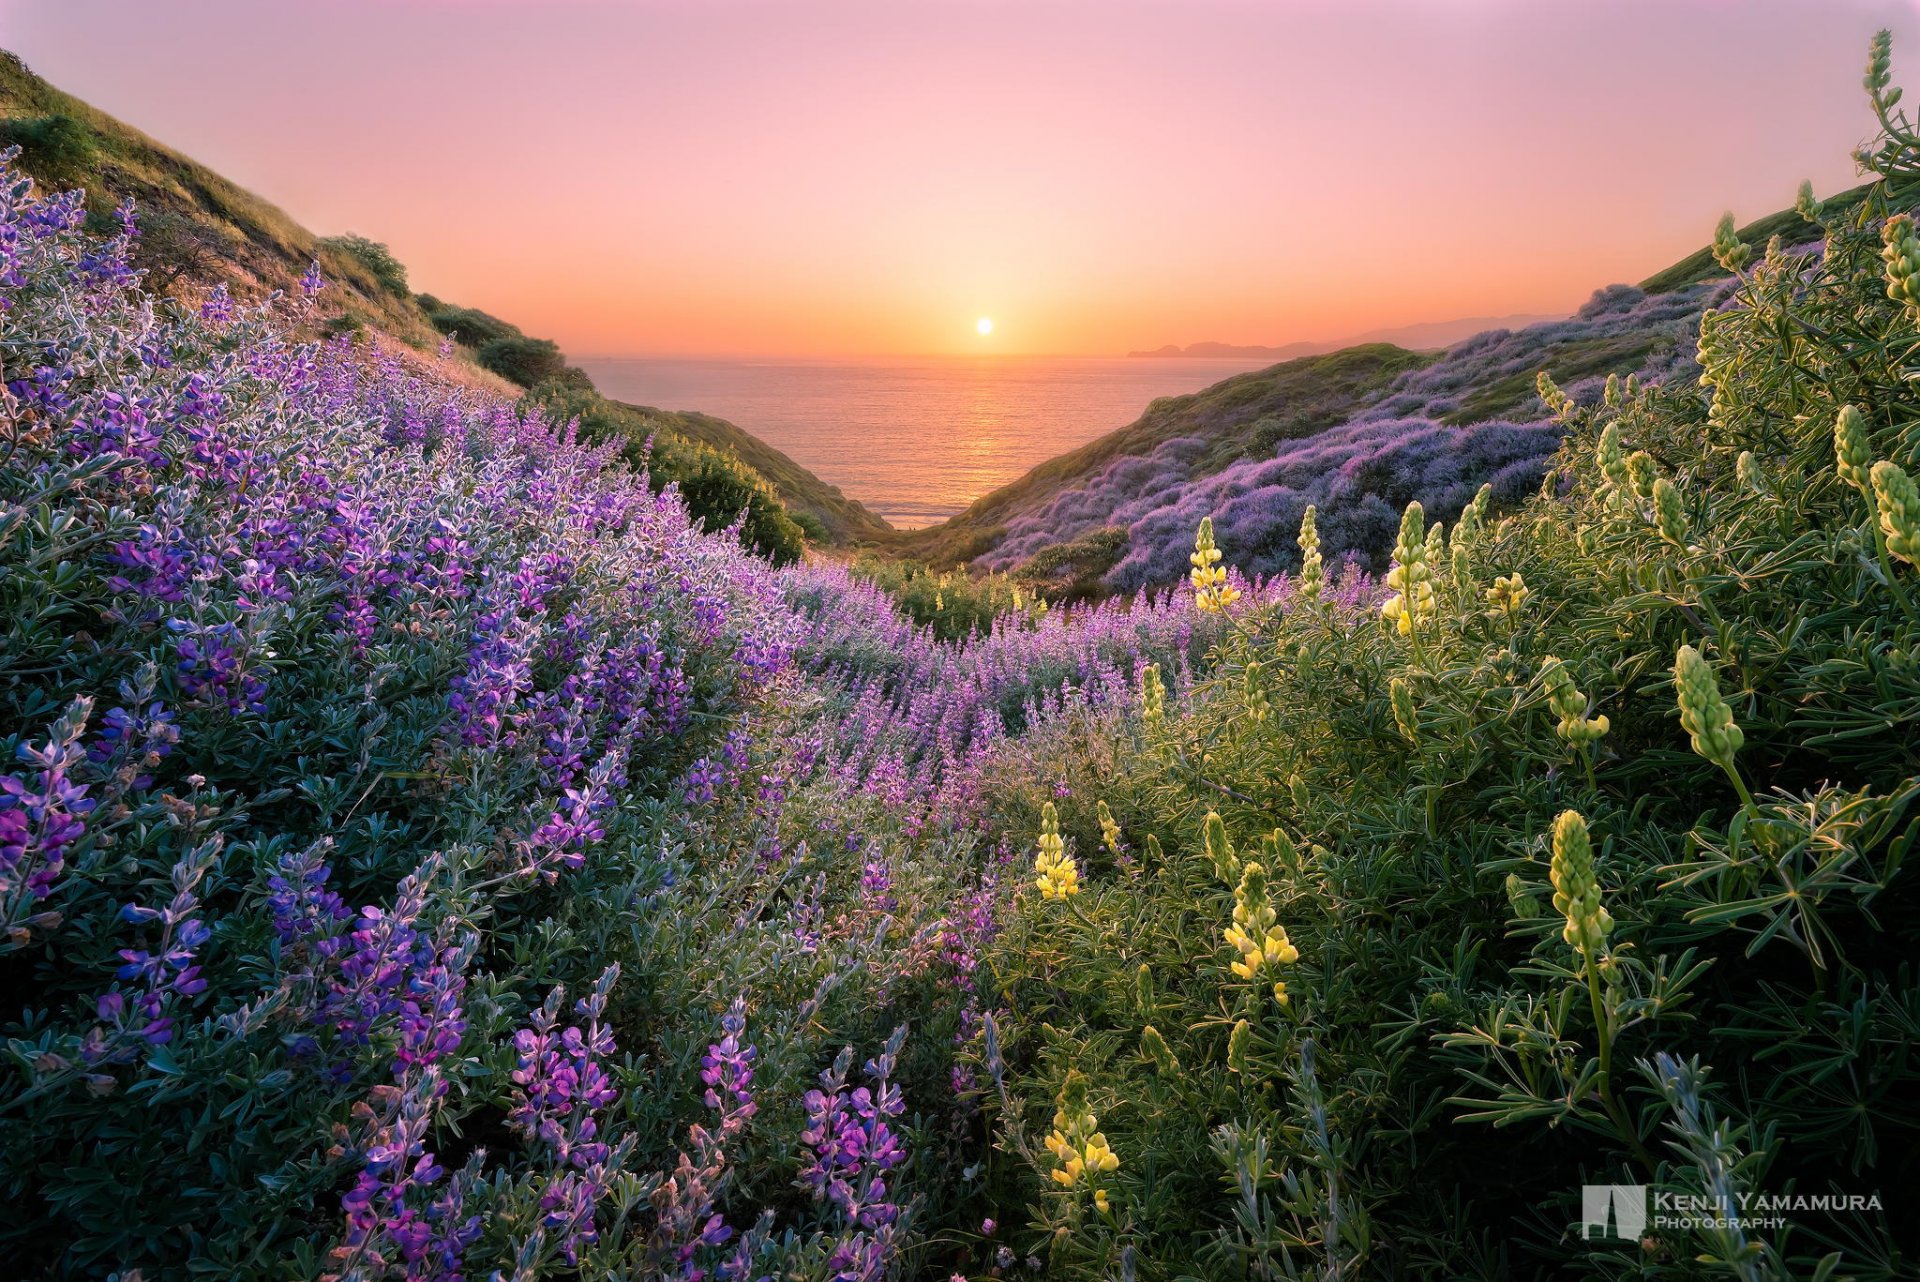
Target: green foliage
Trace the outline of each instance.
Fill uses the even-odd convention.
[[[1003,575],[934,570],[911,561],[865,554],[852,561],[850,572],[876,584],[892,596],[902,611],[916,623],[931,629],[938,640],[958,640],[990,634],[996,619],[1015,614],[1028,619],[1048,609],[1047,602]]]
[[[992,958],[1007,1009],[983,1058],[1007,1184],[1025,1189],[1036,1249],[1058,1277],[1225,1278],[1557,1275],[1616,1278],[1910,1277],[1895,1191],[1920,1187],[1920,997],[1913,966],[1920,896],[1908,858],[1920,826],[1920,582],[1906,553],[1920,529],[1920,499],[1906,478],[1920,462],[1920,323],[1889,291],[1880,230],[1920,178],[1920,139],[1875,91],[1891,141],[1872,155],[1881,177],[1859,200],[1801,201],[1824,243],[1815,257],[1719,238],[1740,274],[1735,300],[1702,328],[1703,387],[1615,387],[1591,410],[1561,402],[1568,438],[1542,496],[1491,526],[1469,516],[1450,540],[1404,536],[1395,619],[1316,606],[1242,618],[1185,708],[1127,725],[1118,744],[1060,735],[1030,749],[1032,779],[1057,780],[1060,828],[1082,862],[1081,894],[1044,902],[1025,859],[1020,908]],[[1880,1210],[1789,1214],[1790,1227],[1653,1226],[1641,1243],[1581,1239],[1581,1185],[1619,1181],[1682,1197],[1879,1192]],[[1119,1157],[1104,1209],[1053,1177],[1054,1160],[1033,1141],[1072,1081]],[[995,823],[1035,832],[1033,784],[1002,773],[985,797]],[[1137,857],[1102,860],[1095,825],[1103,805]],[[1252,928],[1270,904],[1284,947]]]
[[[554,341],[520,336],[508,336],[490,340],[480,346],[475,358],[482,367],[523,387],[532,388],[547,382],[584,382],[584,375],[568,366],[560,349]]]
[[[45,187],[69,187],[85,185],[92,176],[98,156],[99,138],[85,123],[68,114],[58,112],[42,116],[0,121],[0,148],[16,146],[20,148],[19,164]]]
[[[360,235],[350,234],[325,238],[317,242],[318,247],[342,256],[363,268],[381,288],[394,295],[402,298],[410,296],[406,268],[393,255],[387,246]]]
[[[657,492],[669,484],[677,485],[691,515],[710,533],[740,522],[744,545],[777,564],[790,563],[804,554],[808,533],[792,517],[768,482],[734,455],[682,436],[647,414],[564,380],[546,382],[530,393],[530,399],[557,421],[577,421],[584,439],[592,442],[617,441],[630,466],[647,468],[650,485]]]
[[[416,300],[435,329],[466,347],[479,348],[500,340],[526,337],[517,327],[482,310],[445,303],[431,295],[419,295]]]

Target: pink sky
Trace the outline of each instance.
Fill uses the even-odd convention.
[[[319,233],[360,232],[391,244],[419,289],[497,313],[577,354],[975,352],[1113,353],[1170,342],[1282,343],[1422,320],[1573,309],[1599,284],[1640,279],[1703,243],[1723,208],[1749,219],[1787,205],[1803,176],[1824,194],[1855,182],[1847,152],[1872,131],[1859,80],[1871,31],[1894,27],[1896,74],[1920,89],[1920,17],[1911,5],[1851,0],[1329,0],[748,2],[740,0],[0,0],[0,40],[45,77],[269,197]]]

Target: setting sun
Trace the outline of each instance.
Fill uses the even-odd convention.
[[[988,336],[992,334],[994,329],[994,323],[991,318],[982,316],[976,321],[975,328],[977,333],[981,336]]]

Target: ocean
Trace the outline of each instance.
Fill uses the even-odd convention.
[[[918,528],[937,523],[1040,463],[1134,421],[1156,397],[1194,392],[1237,372],[1262,367],[1260,359],[991,357],[826,359],[601,358],[578,361],[604,395],[621,401],[673,410],[698,410],[730,421],[785,453],[898,528]]]

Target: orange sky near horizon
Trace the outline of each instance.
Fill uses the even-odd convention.
[[[261,193],[322,234],[355,231],[390,244],[420,290],[496,313],[580,356],[622,354],[1116,353],[1198,340],[1277,344],[1435,319],[1572,311],[1597,285],[1640,279],[1704,243],[1723,208],[1747,220],[1787,205],[1803,176],[1824,194],[1856,182],[1848,152],[1873,131],[1859,82],[1870,32],[1894,27],[1896,77],[1920,88],[1920,17],[1912,4],[1856,0],[1291,0],[1287,2],[692,0],[0,0],[0,41],[50,80]]]

